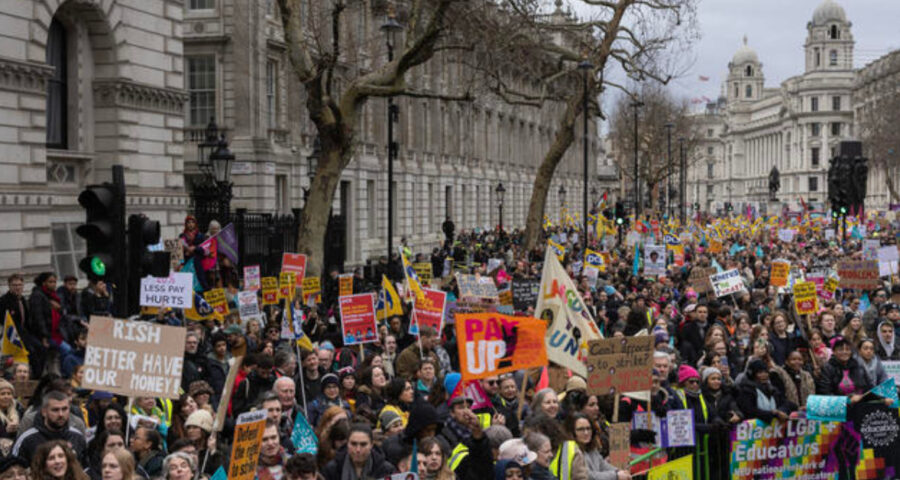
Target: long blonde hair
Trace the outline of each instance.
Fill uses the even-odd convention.
[[[2,421],[4,425],[8,425],[11,423],[17,424],[20,422],[20,418],[15,397],[15,390],[12,384],[4,379],[0,379],[0,391],[7,389],[11,391],[12,395],[12,400],[10,404],[6,409],[0,408],[0,421]]]

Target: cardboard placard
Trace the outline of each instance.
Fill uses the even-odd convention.
[[[255,265],[251,266],[246,266],[243,268],[244,282],[244,290],[251,291],[258,291],[261,287],[261,273],[259,265]]]
[[[140,306],[157,307],[166,307],[188,309],[193,303],[193,277],[191,273],[171,272],[167,278],[149,276],[141,279]]]
[[[236,377],[242,364],[244,356],[238,356],[233,359],[228,372],[223,393],[221,398],[226,399],[231,399]],[[213,428],[216,432],[221,431],[221,429],[224,424],[230,402],[226,401],[220,401],[217,410]]]
[[[588,393],[601,395],[618,393],[650,390],[652,385],[653,351],[653,336],[638,336],[634,337],[613,338],[588,341],[588,355],[586,360],[588,376],[587,381]]]
[[[377,328],[375,312],[375,296],[372,292],[363,294],[339,296],[339,304],[343,333],[344,345],[352,345],[377,341]]]
[[[228,470],[228,480],[253,480],[256,476],[256,472],[262,440],[265,429],[267,412],[263,410],[257,410],[241,414],[238,418],[235,428],[231,457]]]
[[[772,262],[771,267],[770,280],[770,284],[777,287],[784,287],[788,285],[788,278],[791,264],[786,260],[779,259]]]
[[[171,398],[179,398],[184,357],[185,328],[160,325],[153,323],[115,319],[108,317],[91,316],[85,360],[83,387],[128,396],[141,396]]]
[[[839,287],[846,289],[871,290],[879,288],[879,269],[877,260],[861,260],[859,261],[842,261],[838,263]]]
[[[742,278],[739,271],[736,269],[732,269],[716,274],[710,275],[709,279],[714,291],[716,297],[737,293],[745,289]]]
[[[477,277],[476,275],[462,274],[456,274],[457,282],[460,294],[460,298],[485,298],[496,299],[498,296],[498,292],[492,278],[488,277]]]
[[[628,464],[630,460],[630,430],[631,424],[623,422],[609,424],[608,428],[609,438],[609,453],[608,462],[618,469],[628,470]]]
[[[712,267],[708,267],[704,268],[700,267],[693,267],[689,277],[689,282],[692,288],[700,295],[707,293],[713,290],[710,281],[710,275],[714,275],[716,273],[716,269]]]
[[[224,288],[216,288],[204,292],[204,298],[211,307],[217,312],[222,315],[227,315],[229,311],[227,300]]]
[[[295,273],[295,287],[302,287],[302,282],[305,277],[305,271],[307,267],[307,257],[305,254],[283,253],[282,260],[282,265],[281,272],[291,272]]]
[[[276,305],[278,302],[279,289],[278,288],[278,280],[274,277],[263,277],[261,280],[263,305]]]
[[[511,287],[513,306],[516,311],[523,312],[527,312],[528,308],[534,308],[537,302],[540,290],[540,279],[520,280],[514,279]]]

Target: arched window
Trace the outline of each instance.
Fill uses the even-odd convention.
[[[831,50],[829,54],[829,65],[832,66],[837,66],[838,64],[838,52],[835,50]]]
[[[821,53],[819,49],[820,48],[814,48],[814,62],[816,67],[822,66],[821,65]]]
[[[745,88],[745,97],[748,98],[752,98],[752,87],[751,85],[747,85]]]
[[[46,115],[46,143],[48,148],[63,149],[68,148],[67,129],[67,57],[66,34],[65,28],[59,20],[54,18],[51,23],[49,30],[46,51],[46,61],[49,66],[54,67],[53,75],[48,79],[47,86]]]
[[[836,25],[832,25],[830,29],[829,36],[832,39],[839,39],[840,37],[840,33],[837,26]]]
[[[746,77],[750,77],[753,76],[753,67],[749,65],[747,65],[745,71],[745,75]]]

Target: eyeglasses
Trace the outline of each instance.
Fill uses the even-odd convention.
[[[487,380],[484,382],[488,385],[496,385],[498,383],[497,380]]]

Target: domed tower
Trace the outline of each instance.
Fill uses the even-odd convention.
[[[748,46],[746,34],[743,39],[743,44],[734,55],[732,60],[729,64],[729,73],[726,83],[727,97],[729,102],[751,102],[761,99],[764,82],[764,77],[762,71],[762,66],[755,51]]]
[[[847,71],[853,69],[853,52],[854,42],[851,31],[852,24],[847,20],[845,10],[833,0],[824,0],[814,11],[812,20],[807,24],[808,36],[805,44],[806,66],[806,72],[827,71]]]

